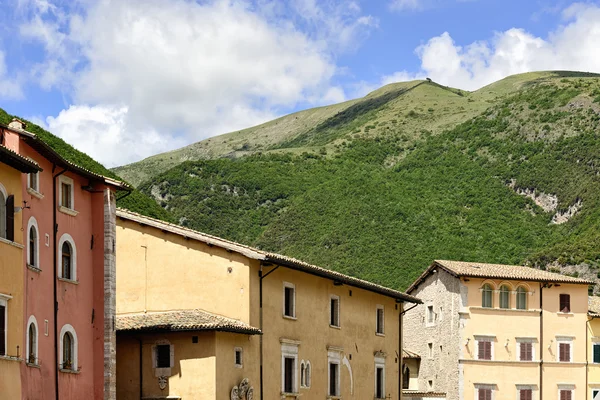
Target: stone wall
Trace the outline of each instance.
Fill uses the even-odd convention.
[[[114,194],[111,190],[106,189],[104,193],[104,400],[116,400],[116,338],[115,323],[116,301],[116,255],[115,251],[116,245],[116,200]]]

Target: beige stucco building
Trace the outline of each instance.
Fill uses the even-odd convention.
[[[413,392],[444,392],[448,399],[476,399],[487,400],[522,399],[567,400],[591,398],[586,378],[588,345],[586,336],[589,281],[526,267],[450,261],[435,261],[409,288],[406,292],[422,299],[424,303],[407,312],[404,331],[405,347],[421,356],[417,387],[408,388],[406,394]]]
[[[276,254],[266,252],[125,211],[119,210],[117,225],[117,399],[231,399],[239,392],[239,398],[270,399],[399,399],[400,394],[402,311],[405,302],[418,303],[418,299],[400,292]]]

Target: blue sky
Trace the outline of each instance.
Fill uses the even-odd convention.
[[[6,111],[35,121],[110,167],[134,161],[219,134],[251,126],[297,110],[333,103],[363,95],[387,83],[429,77],[443,84],[472,90],[512,74],[535,70],[570,69],[600,72],[600,3],[556,0],[293,0],[285,1],[267,0],[0,0],[2,10],[9,10],[0,32],[0,104]]]

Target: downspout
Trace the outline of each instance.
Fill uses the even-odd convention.
[[[540,314],[540,353],[539,374],[539,378],[540,394],[539,398],[543,400],[543,364],[544,352],[543,329],[543,301],[542,290],[544,286],[541,282],[539,285],[539,292]]]
[[[264,400],[263,375],[263,338],[264,334],[263,327],[263,285],[262,281],[270,274],[279,268],[279,266],[276,266],[267,273],[263,275],[263,267],[264,265],[261,261],[259,272],[259,328],[261,332],[259,336],[260,352],[260,400]]]
[[[57,284],[57,270],[58,266],[57,259],[58,255],[57,248],[57,234],[58,230],[57,217],[57,178],[68,170],[64,169],[56,175],[53,175],[53,275],[53,289],[54,311],[54,342],[55,364],[55,399],[59,400],[59,371],[58,340],[58,325],[57,321],[58,311]],[[57,165],[53,165],[52,172],[53,174]]]

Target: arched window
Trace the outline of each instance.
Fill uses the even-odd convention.
[[[500,308],[507,309],[511,308],[510,307],[510,288],[506,285],[502,285],[500,288],[500,293],[499,297],[500,303]]]
[[[482,289],[482,307],[491,308],[492,306],[492,293],[493,293],[491,285],[487,284],[485,284]]]
[[[61,340],[60,359],[60,369],[73,371],[77,371],[78,367],[78,362],[77,351],[78,345],[77,336],[72,326],[66,323],[61,330],[60,336]]]
[[[405,365],[402,377],[402,389],[409,389],[410,379],[410,369],[406,366]]]
[[[30,364],[38,364],[38,336],[37,322],[33,314],[29,319],[28,323],[27,338],[27,346],[26,353],[27,357],[26,361]]]
[[[517,288],[516,303],[516,307],[517,309],[526,310],[527,308],[527,289],[521,286]]]
[[[27,243],[27,264],[36,268],[39,268],[39,231],[37,222],[35,218],[31,217],[28,222],[27,229],[28,238]]]
[[[77,280],[77,259],[76,248],[74,244],[74,241],[70,235],[65,233],[61,237],[59,243],[59,247],[58,261],[60,266],[59,271],[59,278],[75,281]]]
[[[73,339],[71,334],[68,332],[63,335],[63,359],[62,368],[68,370],[73,370]]]
[[[305,365],[305,387],[309,388],[311,385],[311,365],[309,361],[307,361]]]
[[[306,385],[305,365],[304,361],[301,362],[300,375],[300,385],[301,387],[305,387]]]

